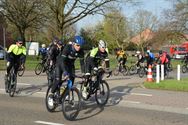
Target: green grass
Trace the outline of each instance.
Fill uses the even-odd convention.
[[[27,56],[26,63],[26,70],[34,70],[35,68],[35,67],[39,61],[40,60],[37,60],[36,56]],[[116,56],[112,55],[109,56],[110,61],[110,65],[111,69],[114,69],[117,65],[117,63]],[[128,60],[126,64],[130,67],[132,64],[131,62],[136,62],[136,57],[129,56],[128,59]],[[6,68],[6,62],[4,60],[0,60],[0,70],[5,70]],[[179,60],[172,60],[172,62],[173,68],[177,68],[177,64],[181,64],[181,61]],[[75,63],[75,65],[76,69],[80,69],[80,65],[79,60],[78,58]]]
[[[177,79],[172,79],[161,81],[159,82],[161,83],[149,82],[145,82],[144,85],[146,88],[153,89],[169,90],[174,91],[181,91],[188,92],[188,78],[184,78],[179,81],[175,80]]]

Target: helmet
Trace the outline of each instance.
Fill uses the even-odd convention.
[[[103,40],[99,40],[98,47],[101,48],[106,48],[106,44]]]
[[[147,53],[150,53],[150,50],[147,50]]]
[[[19,37],[16,39],[16,42],[23,42],[23,38]]]
[[[63,45],[63,44],[61,40],[60,40],[56,43],[61,46]]]
[[[82,37],[80,36],[75,36],[73,42],[81,46],[84,44],[84,41]]]
[[[41,45],[43,49],[44,48],[47,46],[44,44]]]
[[[140,51],[136,51],[136,54],[140,54]]]
[[[159,54],[162,54],[163,53],[161,49],[159,52]]]

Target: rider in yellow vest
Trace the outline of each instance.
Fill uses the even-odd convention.
[[[118,61],[120,65],[121,62],[123,66],[124,66],[127,60],[127,56],[124,50],[121,49],[123,48],[119,48],[116,53],[116,58]]]
[[[15,70],[15,72],[16,74],[18,69],[20,65],[20,64],[24,64],[25,63],[26,55],[26,49],[23,45],[22,47],[23,41],[21,38],[19,38],[16,40],[16,44],[13,44],[9,47],[7,55],[7,71],[6,75],[9,74],[10,71],[13,66],[14,66]]]

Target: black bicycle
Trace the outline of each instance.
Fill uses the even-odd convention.
[[[44,60],[40,60],[42,61],[38,63],[35,68],[35,74],[38,75],[39,75],[43,72],[44,74],[44,72],[48,73],[49,65],[49,61],[46,60],[48,59],[42,59]]]
[[[53,94],[51,93],[52,85],[49,86],[47,90],[46,95],[45,101],[46,103],[46,107],[49,112],[54,112],[56,108],[60,105],[62,106],[62,112],[64,116],[67,120],[75,120],[75,119],[78,115],[81,108],[81,98],[79,92],[79,90],[75,87],[74,87],[70,81],[70,80],[65,79],[63,80],[62,80],[58,87],[57,91]],[[77,77],[79,76],[74,76]],[[80,78],[82,78],[81,76]]]
[[[181,68],[182,72],[183,73],[184,73],[188,72],[188,64],[186,63],[184,63]]]
[[[105,71],[104,69],[99,67],[97,71],[94,71],[93,75],[87,76],[85,77],[88,77],[84,80],[86,81],[82,81],[80,90],[81,96],[84,99],[82,100],[87,100],[93,95],[95,95],[95,99],[98,105],[100,106],[104,106],[108,101],[110,95],[110,91],[108,83],[104,80],[103,79],[104,73],[105,75]],[[108,78],[111,74],[111,72],[108,73],[110,74],[107,76]],[[84,94],[86,94],[87,93],[86,97]]]
[[[17,72],[18,76],[23,76],[23,75],[25,71],[25,66],[26,65],[22,64],[21,65],[20,64]]]
[[[15,72],[15,67],[14,65],[11,69],[9,74],[5,80],[5,89],[8,94],[9,92],[9,96],[12,97],[13,97],[16,91],[17,83],[17,74]]]
[[[121,64],[124,62],[122,61],[120,61],[120,62],[117,66],[114,71],[114,75],[116,76],[120,74],[118,73],[122,73],[125,77],[125,75],[128,75],[129,71],[129,67],[126,65]]]

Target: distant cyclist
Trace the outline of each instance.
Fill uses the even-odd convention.
[[[8,50],[7,55],[7,71],[5,75],[5,79],[7,80],[9,78],[7,78],[9,75],[11,69],[14,65],[15,70],[15,74],[17,74],[18,69],[21,64],[25,64],[26,56],[26,49],[23,45],[23,40],[21,38],[17,38],[16,41],[16,43],[11,45]]]
[[[41,56],[41,59],[44,61],[48,60],[47,59],[47,49],[45,44],[42,44],[40,50],[39,48],[39,53],[38,57]]]
[[[62,52],[61,51],[58,57],[56,62],[55,77],[54,83],[53,83],[51,92],[54,93],[55,93],[58,88],[59,84],[61,83],[62,75],[63,74],[66,79],[68,77],[71,81],[73,85],[74,81],[75,67],[74,63],[77,58],[80,58],[83,65],[80,66],[84,66],[84,52],[82,48],[81,47],[84,43],[84,41],[82,37],[80,36],[75,36],[72,42],[72,44],[67,44],[64,48]]]
[[[58,54],[63,50],[63,42],[57,39],[54,39],[52,44],[50,46],[48,50],[48,56],[47,54],[48,58],[47,56],[50,65],[50,69],[51,68],[55,66]]]
[[[136,64],[137,68],[138,68],[142,65],[140,64],[143,63],[145,59],[145,58],[141,52],[140,51],[136,51],[136,55],[135,55],[137,58],[137,60],[135,64]]]
[[[116,60],[117,58],[119,65],[122,61],[122,64],[124,67],[127,60],[127,56],[125,52],[122,48],[119,48],[116,52]]]

